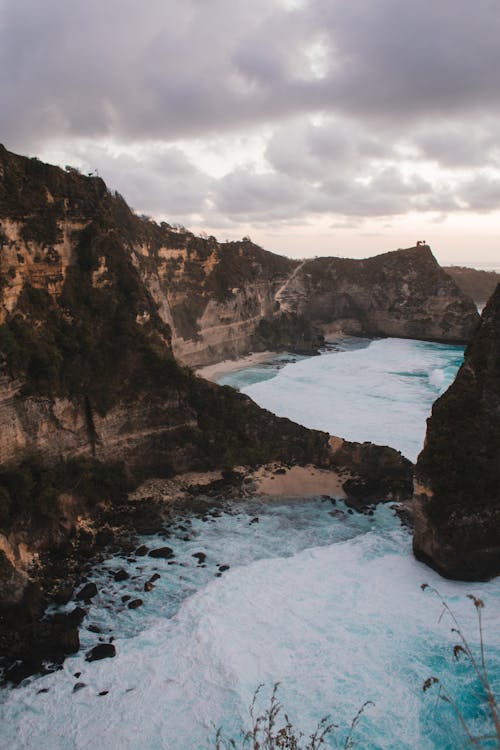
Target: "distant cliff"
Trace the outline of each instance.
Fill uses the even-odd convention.
[[[466,297],[440,267],[428,246],[419,246],[387,253],[364,260],[355,260],[335,258],[319,258],[306,262],[294,271],[278,294],[281,309],[304,317],[321,326],[323,332],[375,336],[390,336],[460,342],[469,340],[478,319],[477,312],[470,298]]]
[[[447,274],[451,276],[456,283],[462,290],[465,294],[472,298],[477,305],[482,308],[493,293],[498,283],[500,283],[500,275],[494,271],[485,271],[472,268],[455,266],[450,266],[443,269]]]
[[[339,335],[391,336],[466,343],[479,319],[475,305],[438,265],[428,246],[421,246],[388,253],[365,260],[318,258],[299,263],[262,250],[249,241],[220,244],[213,238],[201,239],[186,233],[174,233],[164,229],[157,241],[165,243],[161,248],[146,242],[135,252],[142,277],[159,307],[159,313],[171,327],[173,352],[182,362],[196,367],[259,350],[292,348],[297,351],[312,352],[319,347],[323,335]]]
[[[468,580],[482,580],[500,574],[500,284],[484,309],[479,330],[466,350],[464,362],[453,384],[435,403],[428,424],[425,446],[418,459],[415,477],[415,494],[417,505],[414,536],[414,550],[417,557],[429,564],[447,577]]]

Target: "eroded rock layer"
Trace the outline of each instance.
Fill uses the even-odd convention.
[[[484,309],[479,329],[466,351],[464,361],[455,381],[434,405],[428,424],[425,446],[418,459],[416,470],[415,494],[417,506],[414,536],[414,550],[417,557],[429,564],[447,577],[468,580],[488,579],[500,573],[500,284]]]

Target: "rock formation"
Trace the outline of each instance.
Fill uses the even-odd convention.
[[[318,258],[306,262],[298,267],[279,292],[280,306],[282,310],[304,317],[320,326],[324,333],[412,338],[452,342],[465,342],[469,340],[478,319],[477,311],[471,299],[465,296],[437,263],[428,245],[394,251],[363,260],[335,258]]]
[[[482,308],[493,293],[498,283],[500,283],[500,274],[494,271],[486,271],[465,267],[453,266],[451,267],[443,267],[446,272],[462,290],[467,295],[472,298],[478,307]]]
[[[88,523],[117,504],[121,514],[130,512],[120,505],[129,488],[146,477],[166,477],[188,470],[230,469],[236,465],[254,466],[273,461],[342,469],[352,474],[349,495],[373,498],[406,497],[411,490],[411,464],[393,449],[331,440],[328,434],[307,429],[260,409],[248,397],[204,381],[176,360],[174,352],[199,349],[205,357],[240,351],[254,341],[260,323],[279,313],[277,326],[261,331],[262,340],[296,335],[304,347],[312,329],[294,312],[282,317],[275,297],[297,263],[266,252],[248,242],[220,245],[212,238],[205,239],[136,217],[119,195],[110,193],[101,179],[81,175],[9,153],[0,146],[0,604],[21,598],[29,573],[49,549],[59,548],[63,558],[74,535],[91,547],[96,536],[107,539],[101,531],[89,538]],[[120,526],[122,516],[108,514],[112,527]],[[148,515],[144,502],[134,524]]]
[[[415,475],[416,514],[414,536],[414,554],[447,577],[466,580],[484,580],[500,574],[500,284],[484,309],[479,329],[466,350],[464,362],[453,384],[435,403],[428,424],[425,446],[418,459]]]

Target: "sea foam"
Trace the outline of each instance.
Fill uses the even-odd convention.
[[[282,682],[279,695],[292,720],[308,733],[327,712],[339,726],[336,735],[340,745],[357,710],[366,701],[371,700],[354,735],[361,750],[452,750],[464,744],[459,724],[449,705],[422,691],[423,681],[432,675],[441,678],[474,732],[487,729],[484,697],[467,664],[454,662],[451,650],[456,638],[437,598],[419,587],[424,581],[438,588],[454,610],[477,655],[478,639],[474,607],[465,594],[472,592],[486,601],[484,630],[490,674],[495,692],[500,692],[500,579],[477,585],[446,581],[412,557],[410,532],[402,527],[389,506],[378,506],[373,517],[349,513],[343,502],[319,499],[265,504],[255,501],[217,510],[207,518],[182,519],[169,531],[176,564],[147,557],[133,561],[110,559],[93,571],[99,590],[85,622],[99,625],[105,639],[114,636],[117,658],[88,664],[81,653],[67,659],[62,670],[0,693],[0,747],[11,750],[161,750],[213,749],[216,725],[236,739],[241,726],[249,727],[248,708],[257,685],[264,683],[263,705],[275,681]],[[351,416],[368,396],[367,425],[385,424],[391,401],[396,403],[403,428],[391,421],[383,427],[397,448],[419,450],[411,430],[422,429],[432,396],[438,395],[460,363],[461,350],[437,345],[388,341],[374,342],[362,350],[322,356],[283,368],[268,384],[281,384],[302,420],[321,401],[310,393],[316,382],[325,405],[342,393],[344,402],[331,411],[339,425],[341,409],[347,423],[364,424]],[[145,605],[132,612],[120,600],[124,593],[142,596]],[[96,643],[99,635],[82,629],[83,652]],[[152,592],[143,593],[143,583],[156,571],[161,575]],[[117,584],[111,572],[124,566],[132,578]],[[143,539],[150,547],[165,545],[162,535]],[[207,556],[203,568],[192,555],[200,550]],[[330,364],[336,361],[341,373],[334,378]],[[77,680],[86,686],[73,693]],[[231,567],[219,576],[221,563]]]

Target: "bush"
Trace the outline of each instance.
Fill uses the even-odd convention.
[[[313,733],[306,737],[303,732],[293,726],[277,697],[279,682],[273,686],[268,708],[261,713],[256,714],[256,703],[263,685],[259,686],[255,692],[249,710],[251,725],[250,729],[241,731],[238,743],[234,738],[226,738],[220,728],[216,732],[215,744],[216,750],[246,750],[319,750],[326,747],[326,740],[338,727],[328,715],[322,718],[317,725]],[[350,750],[355,747],[353,733],[367,706],[372,705],[370,701],[366,701],[361,707],[352,721],[349,731],[342,744],[343,750]]]

